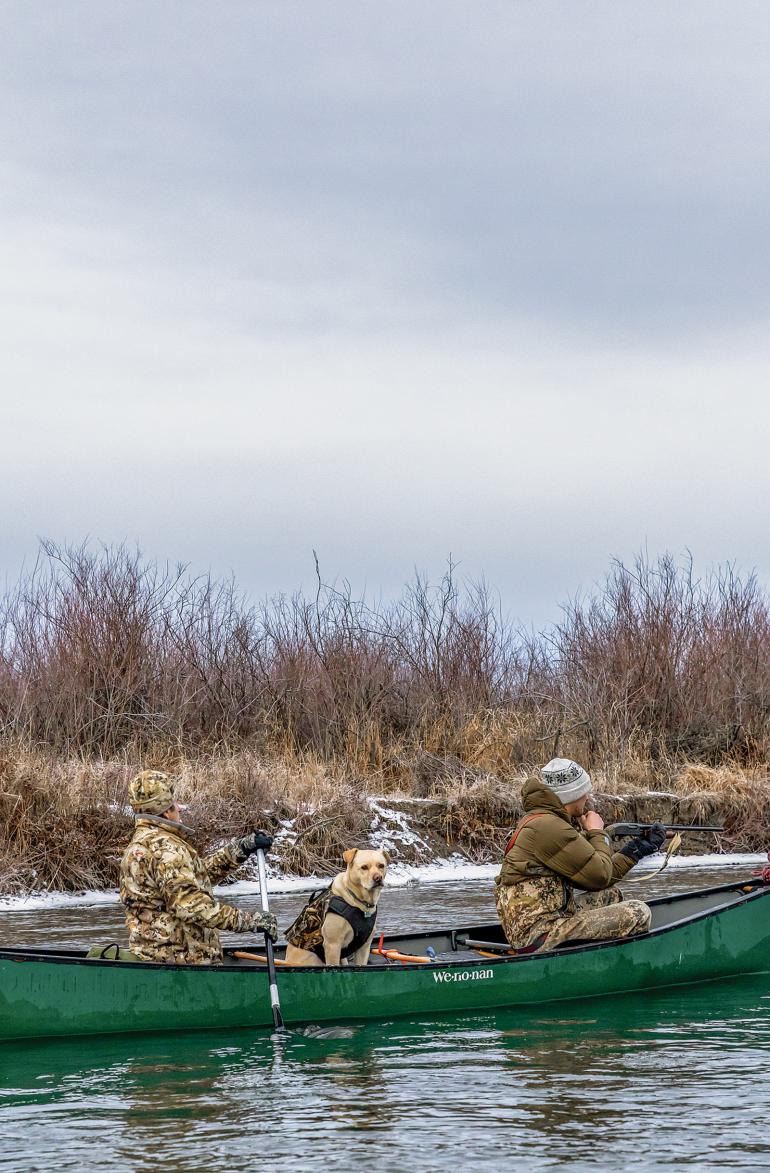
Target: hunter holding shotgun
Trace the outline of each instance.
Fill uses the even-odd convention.
[[[507,940],[514,948],[527,950],[552,949],[569,941],[603,940],[627,937],[648,930],[652,914],[645,902],[624,899],[615,885],[639,860],[659,850],[666,840],[666,829],[657,822],[644,834],[632,838],[618,851],[613,852],[601,815],[586,808],[591,791],[591,777],[574,760],[555,758],[522,786],[524,814],[509,840],[496,884],[496,905]]]

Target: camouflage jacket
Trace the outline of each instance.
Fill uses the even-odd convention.
[[[120,870],[120,897],[125,907],[130,950],[144,961],[183,964],[216,964],[223,960],[218,931],[247,932],[255,928],[253,915],[216,900],[211,888],[244,862],[231,845],[203,858],[192,843],[192,832],[181,824],[156,816],[144,815],[137,818],[135,831],[123,857]]]

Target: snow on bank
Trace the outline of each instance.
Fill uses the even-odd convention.
[[[388,873],[385,886],[397,888],[427,884],[457,882],[491,881],[499,870],[499,864],[472,864],[459,855],[416,866],[393,864]],[[72,893],[53,892],[0,898],[0,913],[68,907],[114,904],[118,902],[117,890]],[[767,855],[763,853],[712,854],[671,858],[668,867],[672,869],[715,869],[739,867],[755,870],[767,863]],[[268,876],[268,892],[272,895],[310,892],[329,883],[329,876],[285,876],[271,871]],[[259,881],[249,879],[216,888],[214,892],[223,897],[249,896],[259,892]],[[642,862],[635,868],[635,875],[655,871],[660,865],[660,856]]]

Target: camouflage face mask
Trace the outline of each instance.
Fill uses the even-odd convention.
[[[145,770],[138,774],[129,785],[129,802],[136,813],[161,815],[172,806],[175,800],[174,782],[172,778],[164,772],[153,770]]]

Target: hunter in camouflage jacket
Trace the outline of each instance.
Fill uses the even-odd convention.
[[[251,932],[261,927],[261,917],[220,902],[212,895],[212,887],[243,863],[244,857],[234,844],[202,858],[192,841],[192,832],[181,823],[152,814],[143,814],[137,818],[134,834],[123,857],[120,870],[120,896],[126,911],[130,950],[144,961],[183,964],[217,964],[224,960],[218,931]]]

